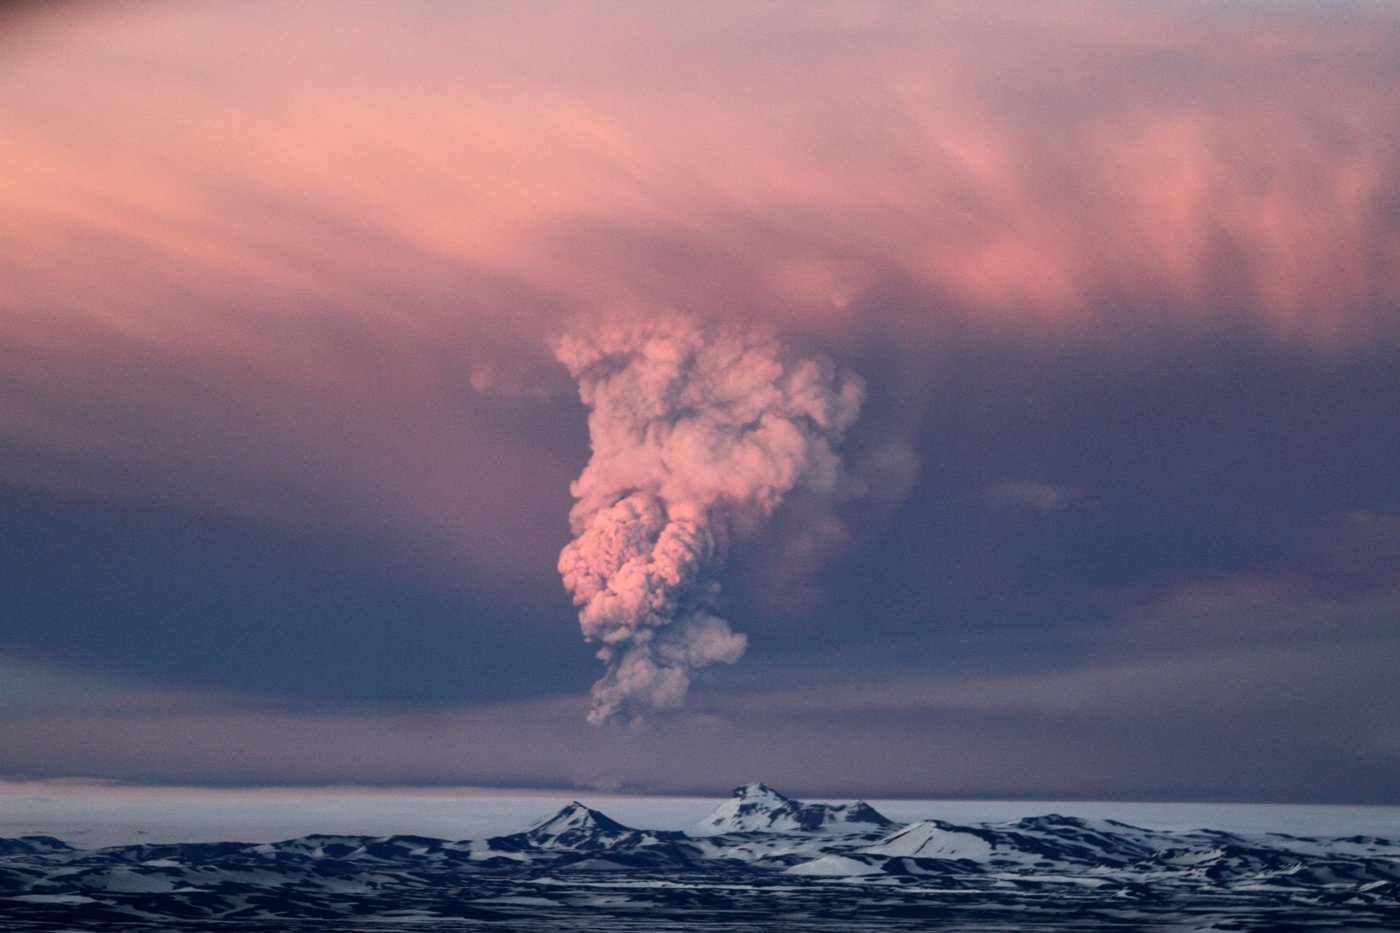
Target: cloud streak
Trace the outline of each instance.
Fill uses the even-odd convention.
[[[546,399],[563,388],[545,347],[578,312],[682,305],[700,315],[755,317],[837,354],[862,340],[872,304],[894,284],[907,296],[892,313],[911,352],[932,352],[946,322],[1054,331],[1194,329],[1240,318],[1304,344],[1354,343],[1392,329],[1400,285],[1397,146],[1393,17],[1357,6],[1345,17],[1299,7],[1290,18],[1192,14],[1148,7],[1011,9],[995,22],[960,4],[856,11],[816,4],[776,23],[748,5],[584,15],[566,4],[530,14],[428,4],[404,17],[356,4],[330,22],[310,8],[211,4],[192,10],[155,3],[22,20],[26,42],[3,72],[0,225],[7,391],[0,476],[131,496],[133,484],[76,469],[72,449],[148,471],[187,455],[150,426],[122,424],[188,386],[251,406],[258,431],[280,415],[247,395],[253,379],[268,387],[277,407],[305,400],[275,454],[249,462],[240,484],[213,479],[242,426],[232,410],[170,412],[170,433],[198,436],[209,455],[170,470],[182,500],[246,509],[261,476],[294,479],[278,462],[323,458],[359,466],[351,489],[319,511],[339,515],[356,496],[420,524],[453,496],[477,481],[404,485],[383,481],[386,471],[434,472],[430,437],[400,437],[386,465],[335,412],[380,409],[379,424],[409,425],[408,412],[427,403],[466,421],[484,446],[514,442],[488,425],[490,401],[431,368],[403,387],[365,378],[375,356],[423,360],[425,346],[510,397]],[[88,425],[73,411],[101,387],[117,417]]]
[[[100,773],[119,779],[227,783],[433,783],[571,787],[712,793],[756,773],[813,793],[1104,799],[1245,799],[1304,802],[1393,802],[1400,752],[1391,685],[1395,639],[1388,635],[1379,640],[1346,641],[1320,653],[1292,648],[1218,652],[1160,662],[1090,665],[1034,676],[900,675],[879,683],[823,684],[718,697],[715,716],[667,718],[644,730],[594,730],[580,722],[586,704],[572,699],[440,710],[279,710],[235,701],[211,710],[207,697],[166,695],[164,709],[96,709],[0,718],[9,778]],[[1247,722],[1221,712],[1237,706],[1249,712]]]

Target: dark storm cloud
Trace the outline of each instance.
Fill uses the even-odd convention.
[[[33,494],[8,494],[0,521],[0,558],[7,569],[6,606],[0,625],[6,653],[191,690],[263,692],[273,701],[295,705],[318,701],[456,703],[576,692],[587,686],[592,671],[567,627],[534,626],[524,641],[516,632],[522,618],[567,617],[568,601],[547,573],[533,591],[494,598],[486,585],[465,585],[429,552],[416,552],[391,538],[358,535],[335,539],[154,507],[100,505]],[[533,680],[518,676],[525,669],[536,672]]]
[[[898,418],[906,386],[901,372],[925,365],[929,403],[912,435],[921,467],[917,483],[896,511],[886,514],[863,503],[848,512],[861,546],[828,569],[833,598],[818,615],[831,620],[831,637],[861,640],[861,630],[841,623],[854,615],[917,627],[956,628],[1100,617],[1117,606],[1115,593],[1132,586],[1142,594],[1180,580],[1226,578],[1240,574],[1304,573],[1325,581],[1338,573],[1322,542],[1357,509],[1381,516],[1400,514],[1400,481],[1390,465],[1400,453],[1400,431],[1389,412],[1400,394],[1400,351],[1384,345],[1346,354],[1318,354],[1259,333],[1214,333],[1108,346],[1096,337],[1016,341],[967,332],[944,333],[933,360],[903,360],[895,349],[884,366],[869,366],[868,418]],[[1010,509],[987,502],[988,490],[1029,492],[1070,498],[1093,508]],[[1355,570],[1356,586],[1385,582],[1390,549],[1371,546],[1365,570]]]
[[[223,698],[224,709],[202,709],[200,696],[124,697],[119,714],[46,710],[0,722],[12,775],[95,774],[126,779],[224,783],[429,782],[708,792],[752,774],[768,775],[802,793],[985,796],[1110,799],[1237,799],[1350,802],[1391,801],[1400,763],[1394,695],[1390,691],[1394,638],[1332,645],[1320,653],[1289,648],[1223,652],[1179,660],[1108,664],[1033,675],[966,675],[830,683],[718,696],[708,714],[651,723],[642,729],[601,732],[581,723],[587,700],[507,704],[470,710],[283,712],[239,708],[236,699]]]

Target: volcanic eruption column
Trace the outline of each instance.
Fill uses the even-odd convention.
[[[833,448],[858,415],[864,389],[860,377],[837,371],[829,360],[795,357],[765,331],[736,324],[709,324],[675,314],[639,320],[608,320],[560,339],[554,350],[579,383],[580,397],[588,407],[592,456],[571,490],[577,501],[570,514],[573,539],[560,554],[559,570],[578,607],[585,640],[602,643],[598,655],[608,670],[592,689],[592,724],[633,720],[647,710],[679,706],[695,669],[718,662],[733,663],[743,654],[748,640],[715,614],[719,589],[713,574],[723,565],[731,538],[755,530],[796,486],[829,495],[841,477],[841,462]]]

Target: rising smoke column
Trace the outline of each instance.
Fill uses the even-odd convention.
[[[713,575],[723,565],[731,536],[752,531],[799,485],[820,493],[832,493],[842,472],[834,447],[858,415],[864,386],[858,376],[838,372],[829,360],[795,357],[766,332],[736,324],[706,324],[673,313],[642,320],[607,319],[565,337],[556,344],[556,355],[578,381],[581,400],[590,408],[591,460],[570,489],[578,500],[569,515],[574,538],[560,554],[559,571],[579,610],[585,640],[602,643],[598,653],[608,671],[593,687],[590,723],[630,721],[647,710],[679,706],[696,668],[739,660],[748,642],[715,613],[719,589]]]

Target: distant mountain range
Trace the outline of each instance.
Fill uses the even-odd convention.
[[[961,826],[934,819],[899,825],[864,803],[835,805],[794,801],[761,783],[742,786],[690,832],[632,829],[576,801],[518,833],[476,840],[313,835],[275,843],[144,844],[79,851],[47,835],[0,840],[0,928],[9,930],[92,929],[354,929],[659,930],[698,926],[703,929],[1082,929],[1101,925],[1121,929],[1223,929],[1400,928],[1400,843],[1375,837],[1313,838],[1276,834],[1245,836],[1205,829],[1171,832],[1053,814],[1003,823]]]

